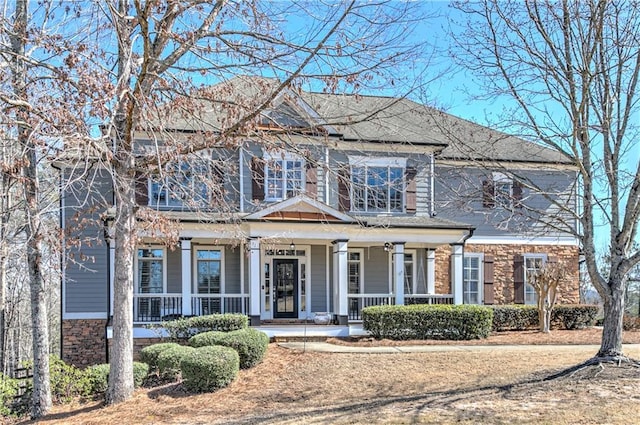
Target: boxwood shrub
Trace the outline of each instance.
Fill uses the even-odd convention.
[[[406,306],[377,306],[364,308],[362,312],[363,322],[363,328],[376,338],[401,339],[437,339],[464,340],[485,338],[490,334],[492,322],[492,309],[483,306],[467,305],[410,305]]]
[[[196,334],[209,331],[222,331],[227,332],[247,328],[248,326],[248,316],[241,314],[213,314],[215,315],[200,316],[181,318],[161,323],[159,327],[164,328],[172,339],[176,340],[183,339],[187,339]]]
[[[87,373],[91,382],[91,393],[96,394],[105,393],[108,388],[108,381],[110,364],[97,364],[86,369],[86,373]],[[141,387],[149,371],[149,367],[146,363],[138,362],[134,362],[133,366],[134,384],[135,388]]]
[[[214,345],[220,345],[230,347],[234,349],[238,352],[240,360],[240,368],[247,369],[259,364],[263,359],[267,349],[269,341],[268,335],[251,327],[230,332],[221,332],[215,331],[207,332],[193,336],[189,341],[189,344],[194,347],[198,347]]]
[[[500,305],[490,306],[493,310],[493,318],[492,331],[498,331],[536,329],[539,325],[538,311],[536,306],[530,305],[523,305]]]
[[[159,343],[148,346],[143,348],[140,352],[140,358],[141,362],[148,364],[150,371],[158,371],[158,357],[160,353],[170,348],[178,346],[179,344],[171,342],[172,343]]]
[[[162,378],[169,379],[177,379],[180,373],[180,363],[186,354],[193,352],[194,347],[177,345],[173,347],[170,347],[160,352],[157,362],[159,374]]]
[[[599,307],[595,305],[577,305],[559,305],[555,306],[552,315],[552,324],[562,329],[574,330],[594,326]]]
[[[236,378],[239,370],[239,357],[237,352],[233,349],[229,347],[219,346],[205,346],[193,349],[184,355],[180,363],[180,367],[183,379],[183,386],[188,390],[194,392],[205,392],[212,391],[226,386]]]

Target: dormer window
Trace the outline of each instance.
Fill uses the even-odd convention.
[[[292,154],[271,154],[265,156],[265,199],[268,201],[278,201],[293,197],[301,193],[305,186],[305,161],[301,158]]]

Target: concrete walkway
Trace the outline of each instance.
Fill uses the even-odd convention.
[[[559,351],[577,351],[587,350],[595,353],[599,350],[599,345],[423,345],[401,346],[376,346],[372,347],[352,346],[330,344],[325,342],[305,342],[298,341],[294,342],[287,342],[277,343],[282,347],[302,351],[337,353],[370,353],[374,354],[395,353],[449,352],[480,352],[503,351],[546,351],[550,350]],[[626,355],[636,358],[640,357],[640,344],[623,344],[623,350]]]

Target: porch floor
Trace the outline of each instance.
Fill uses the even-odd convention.
[[[271,338],[277,337],[282,338],[326,337],[336,337],[365,336],[369,333],[363,329],[361,324],[352,324],[344,326],[332,325],[316,325],[311,323],[309,324],[263,324],[254,328],[263,332]]]

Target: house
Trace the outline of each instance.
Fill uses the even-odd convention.
[[[562,199],[569,211],[575,203],[576,172],[572,165],[554,152],[529,142],[485,128],[405,99],[287,91],[269,102],[251,129],[227,143],[150,170],[140,170],[137,188],[138,205],[158,222],[173,223],[171,243],[151,225],[141,221],[143,239],[137,250],[134,296],[135,345],[142,346],[156,336],[144,326],[175,317],[230,312],[248,314],[252,326],[304,320],[329,311],[336,324],[326,330],[349,333],[349,324],[360,322],[362,307],[384,304],[533,303],[536,298],[526,280],[547,261],[564,261],[571,272],[571,286],[562,287],[561,301],[578,302],[578,242],[567,230],[577,225],[554,208],[551,199]],[[95,163],[88,167],[77,160],[59,164],[63,179],[62,207],[66,241],[62,298],[62,357],[79,365],[106,361],[113,300],[113,227],[108,215],[113,202],[109,172]],[[193,96],[202,102],[199,119],[186,119],[172,108],[163,119],[170,131],[140,128],[137,138],[139,149],[165,149],[214,135],[225,123],[225,114],[265,102],[272,79],[236,78]],[[233,101],[215,101],[233,93]]]

